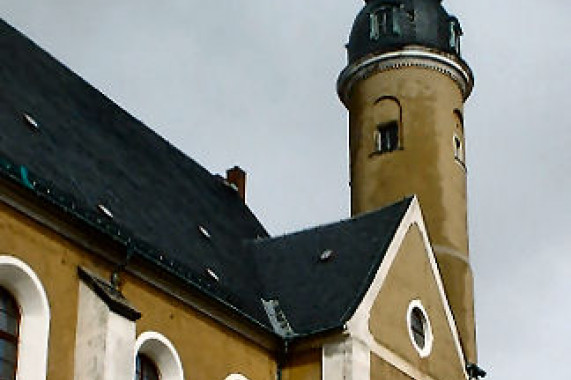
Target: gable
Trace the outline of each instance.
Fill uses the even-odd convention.
[[[336,342],[329,343],[324,348],[324,367],[327,374],[342,366],[350,370],[354,379],[384,379],[388,377],[396,379],[466,379],[465,362],[461,349],[453,317],[448,304],[434,255],[431,249],[417,197],[415,197],[396,231],[380,266],[375,272],[366,292],[355,312],[346,324],[346,335]],[[410,328],[409,316],[416,306],[427,318],[434,339],[430,349],[415,347],[414,338]]]
[[[437,279],[438,273],[434,272],[429,257],[430,253],[426,249],[421,231],[417,224],[412,224],[409,228],[371,309],[368,327],[376,343],[385,347],[408,363],[434,378],[459,379],[464,378],[463,364],[458,356],[454,335],[446,314],[446,306],[438,287]],[[412,340],[407,319],[411,303],[416,301],[423,307],[426,313],[432,334],[432,346],[426,357],[422,357]],[[373,374],[372,379],[381,379],[380,374]],[[423,348],[430,348],[428,340]]]
[[[275,238],[257,240],[248,245],[251,256],[255,258],[263,287],[263,299],[273,300],[287,320],[295,337],[306,336],[322,331],[341,328],[354,312],[364,294],[367,290],[392,240],[394,235],[409,207],[412,198],[405,198],[399,202],[370,213],[346,220]]]

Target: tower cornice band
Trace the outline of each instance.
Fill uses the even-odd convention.
[[[419,67],[440,72],[450,77],[458,86],[462,94],[464,101],[468,98],[473,88],[474,80],[472,72],[468,65],[463,61],[451,56],[439,52],[435,52],[420,46],[412,46],[401,50],[384,53],[364,59],[348,66],[341,72],[337,82],[337,92],[342,102],[346,105],[353,87],[357,82],[367,78],[376,73],[406,67]]]

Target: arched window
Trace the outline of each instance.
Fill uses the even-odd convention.
[[[184,380],[182,364],[178,355],[172,343],[164,336],[156,332],[143,332],[137,339],[135,346],[136,380],[153,380],[157,379],[164,380]]]
[[[230,374],[223,380],[249,380],[244,375],[240,374]]]
[[[136,363],[135,380],[160,380],[161,378],[160,373],[156,365],[153,360],[146,355],[142,354],[137,354],[136,359]]]
[[[387,153],[398,149],[402,147],[401,127],[402,112],[400,104],[396,98],[392,97],[381,97],[376,102],[373,110],[372,139],[373,145],[371,150],[372,154]]]
[[[28,265],[17,258],[10,256],[0,256],[0,286],[2,290],[2,311],[0,323],[7,323],[0,328],[6,334],[2,335],[2,348],[10,349],[10,341],[14,341],[15,333],[15,326],[18,326],[17,337],[17,345],[11,348],[17,347],[16,359],[17,363],[15,367],[17,380],[42,380],[46,378],[49,328],[50,324],[50,313],[48,299],[44,289],[38,277]],[[2,351],[0,355],[3,361],[9,353]],[[0,379],[4,379],[4,371],[0,375]],[[14,317],[17,310],[18,318]],[[15,377],[5,377],[10,380]]]
[[[6,290],[0,287],[0,379],[7,380],[15,380],[18,360],[18,348],[20,324],[20,320],[21,316],[19,306],[13,296]]]

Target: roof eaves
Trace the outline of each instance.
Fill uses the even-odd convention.
[[[379,268],[392,241],[394,236],[401,224],[404,216],[409,209],[414,196],[408,196],[399,201],[379,209],[364,213],[354,217],[337,222],[322,225],[302,230],[276,237],[263,238],[254,240],[248,242],[254,248],[261,248],[266,244],[285,239],[291,239],[304,234],[314,234],[335,226],[352,224],[369,217],[373,214],[383,213],[383,211],[393,207],[399,207],[398,213],[391,216],[392,222],[392,227],[388,232],[390,238],[385,241],[382,246],[377,249],[379,253],[375,258],[355,293],[354,301],[348,305],[337,321],[325,325],[321,325],[316,328],[303,331],[296,331],[287,335],[281,334],[282,338],[293,340],[309,338],[314,336],[336,331],[342,331],[345,324],[355,312],[369,288]],[[258,271],[259,262],[256,261]]]
[[[173,259],[168,258],[157,249],[149,244],[137,238],[129,231],[112,220],[84,207],[71,195],[60,191],[53,185],[28,170],[26,166],[17,164],[4,156],[0,155],[0,176],[15,184],[30,195],[57,208],[76,221],[97,231],[127,249],[128,255],[140,257],[191,287],[204,296],[219,303],[228,309],[244,318],[264,331],[282,338],[270,327],[265,325],[254,317],[233,305],[227,300],[233,295],[221,287],[215,288],[207,278],[199,275],[185,265]]]
[[[339,321],[338,326],[344,325],[351,317],[355,312],[362,301],[376,275],[389,247],[393,240],[392,238],[387,240],[380,251],[383,255],[378,255],[376,260],[370,268],[359,289],[353,303],[349,306]],[[404,200],[400,201],[386,207],[390,207],[402,202],[405,202],[406,205],[398,217],[398,223],[395,223],[393,228],[390,233],[390,236],[394,237],[394,236],[401,224],[402,219],[409,208],[414,196],[404,197]]]

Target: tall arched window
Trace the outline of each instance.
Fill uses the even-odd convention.
[[[19,306],[13,296],[4,288],[0,287],[0,379],[5,380],[12,380],[16,378],[17,365],[18,361],[18,348],[20,324],[21,316]]]
[[[154,361],[147,356],[143,354],[137,354],[136,359],[136,363],[135,380],[160,380],[161,378],[160,373]]]
[[[14,310],[18,311],[19,317],[17,341],[17,366],[16,371],[18,380],[42,380],[46,379],[49,328],[50,324],[50,313],[48,299],[44,289],[38,277],[28,265],[17,258],[5,255],[0,255],[0,286],[5,294],[10,295],[12,302],[11,312],[7,312],[10,301],[3,295],[2,314],[0,323],[6,323],[1,326],[2,331],[11,331],[5,337],[2,344],[8,347],[10,340],[14,340],[14,331],[15,315]],[[2,351],[1,356],[3,360],[6,353]],[[4,379],[2,371],[0,379]]]
[[[402,110],[399,101],[393,97],[380,97],[375,103],[373,111],[372,136],[372,140],[373,144],[371,154],[387,153],[402,148],[401,124],[402,120]]]
[[[155,332],[144,332],[138,337],[135,346],[136,358],[136,375],[135,380],[184,380],[183,368],[179,357],[172,343],[166,337],[159,333]]]

